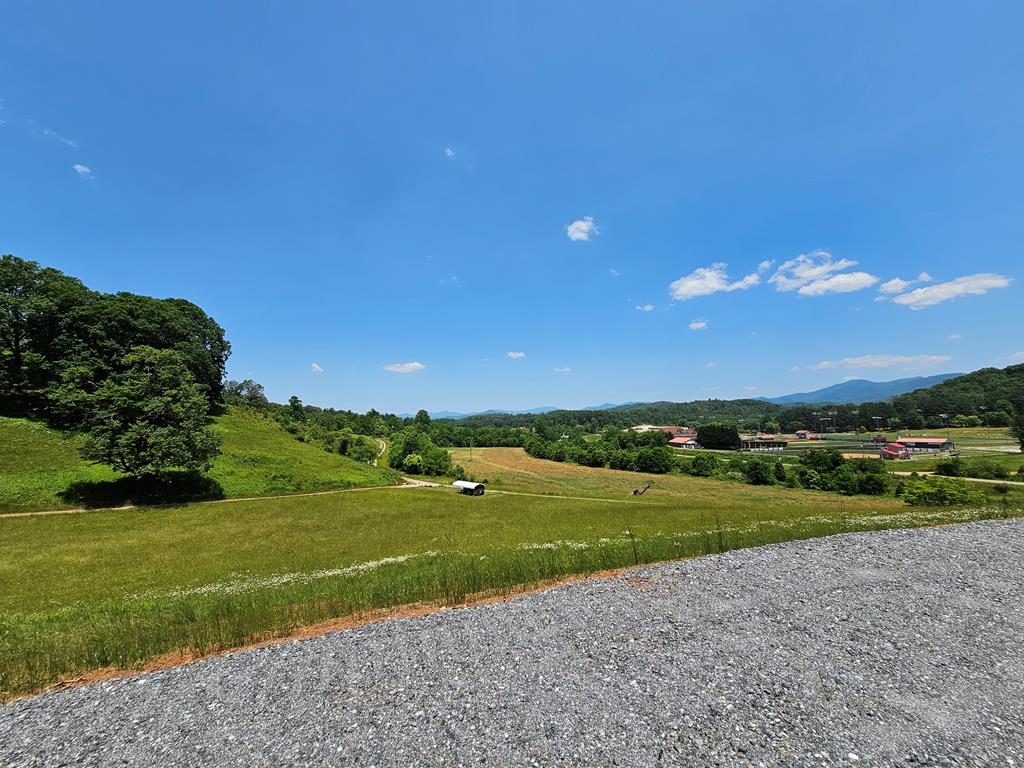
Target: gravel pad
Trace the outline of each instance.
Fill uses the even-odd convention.
[[[370,625],[317,638],[260,648],[176,668],[40,696],[0,707],[0,765],[279,766],[658,766],[1024,766],[1024,521],[995,521],[929,529],[843,535],[753,549],[641,569],[616,578],[586,581],[501,603]]]

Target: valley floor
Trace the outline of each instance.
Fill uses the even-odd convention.
[[[1020,765],[1024,757],[1024,655],[1018,638],[1024,621],[1024,573],[1018,563],[1024,544],[1024,521],[983,522],[926,529],[846,534],[811,541],[791,542],[637,569],[615,578],[585,581],[501,603],[373,624],[313,639],[264,647],[189,665],[18,701],[0,708],[0,764],[14,767],[74,764],[193,766],[619,765],[954,766]]]

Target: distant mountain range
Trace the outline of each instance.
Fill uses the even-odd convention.
[[[528,409],[516,410],[495,409],[473,412],[457,412],[445,410],[428,413],[432,419],[444,419],[459,420],[470,416],[487,415],[509,415],[532,414],[538,415],[563,409],[550,406],[541,406]],[[633,402],[627,403],[604,403],[599,405],[583,407],[577,410],[593,411],[604,410],[638,404]],[[400,418],[412,418],[414,414],[409,413],[397,414]]]
[[[921,376],[882,382],[878,382],[862,379],[854,379],[813,391],[797,393],[771,398],[757,398],[767,402],[784,405],[801,403],[812,404],[824,403],[853,404],[868,402],[880,402],[896,396],[931,386],[964,374],[958,373],[945,373],[926,377]]]
[[[867,402],[880,402],[896,396],[931,386],[964,374],[958,373],[946,373],[930,376],[921,376],[881,382],[877,382],[864,379],[853,379],[813,391],[796,393],[771,398],[765,397],[754,398],[762,401],[780,405],[833,403],[840,404],[857,404]],[[470,416],[495,415],[544,414],[561,409],[550,405],[520,410],[491,409],[477,412],[457,412],[444,410],[430,413],[431,419],[444,419],[459,420]],[[638,402],[608,403],[581,408],[575,410],[592,411],[607,410],[637,406],[652,405]],[[410,418],[415,414],[398,414],[404,418]]]

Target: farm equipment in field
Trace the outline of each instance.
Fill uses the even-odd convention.
[[[638,489],[634,489],[630,492],[632,496],[641,496],[645,494],[647,490],[652,487],[652,483],[648,482],[642,490]]]

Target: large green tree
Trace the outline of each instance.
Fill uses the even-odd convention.
[[[107,377],[98,387],[90,388],[80,377],[87,374],[87,368],[69,369],[63,385],[57,392],[57,398],[81,415],[86,438],[82,451],[84,457],[110,466],[124,473],[138,477],[157,475],[171,469],[206,470],[219,451],[220,437],[207,426],[207,392],[195,381],[180,352],[143,346],[132,349],[121,361],[120,370]]]
[[[76,377],[92,388],[121,369],[122,360],[136,346],[175,350],[211,405],[221,399],[225,367],[230,348],[222,328],[199,307],[183,299],[157,299],[128,293],[104,294],[88,290],[81,282],[54,269],[41,267],[38,263],[9,255],[0,257],[0,407],[13,412],[49,411],[53,403],[53,389],[67,385],[66,373],[74,369]],[[81,414],[64,410],[61,414],[68,426],[77,426]]]
[[[12,404],[25,404],[40,400],[41,394],[58,375],[61,361],[75,345],[70,340],[75,327],[71,316],[75,308],[89,303],[97,297],[80,282],[54,269],[40,267],[38,263],[4,254],[0,259],[0,399]]]

